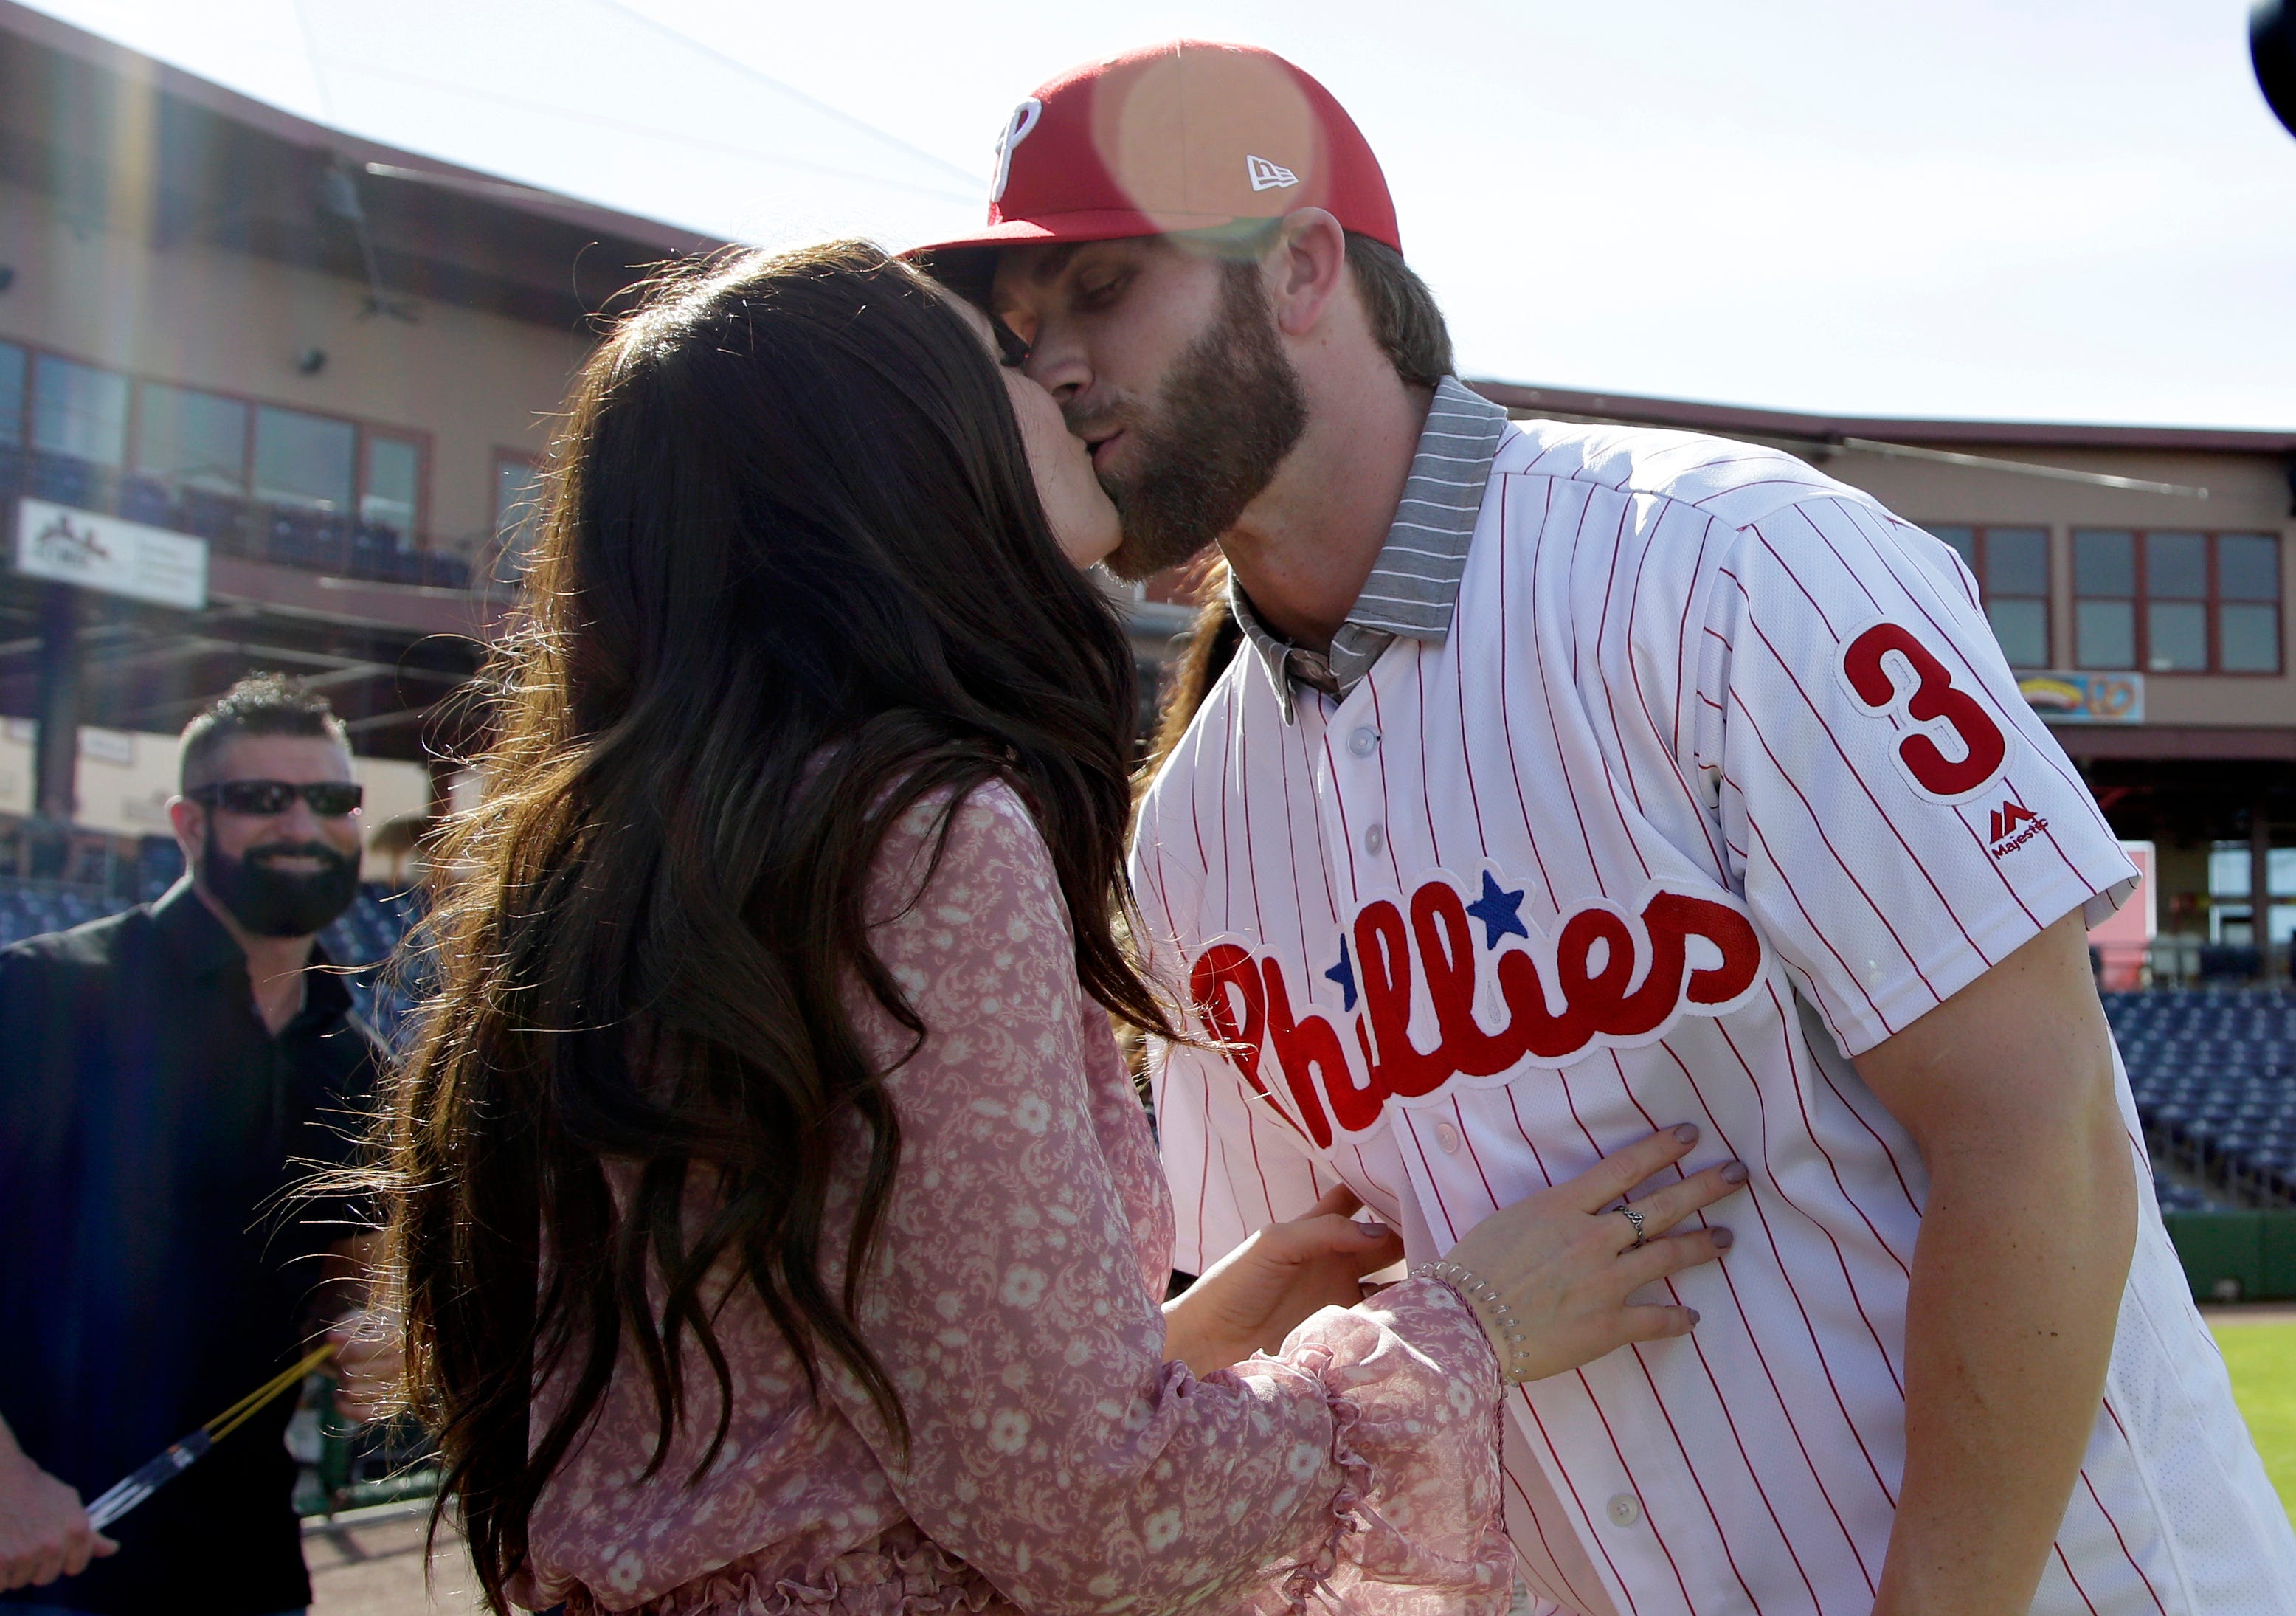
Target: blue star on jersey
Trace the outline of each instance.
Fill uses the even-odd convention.
[[[1340,986],[1343,995],[1343,1009],[1350,1012],[1354,1009],[1357,997],[1357,989],[1347,941],[1343,937],[1339,964],[1324,973],[1325,977]]]
[[[1465,913],[1482,923],[1487,931],[1486,948],[1496,949],[1501,938],[1510,935],[1528,938],[1529,934],[1518,912],[1526,895],[1525,890],[1504,890],[1488,870],[1483,873],[1481,896],[1473,903],[1465,906]]]

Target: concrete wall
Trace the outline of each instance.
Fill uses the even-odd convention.
[[[0,258],[17,271],[12,289],[0,295],[0,336],[148,379],[170,381],[427,434],[428,529],[444,546],[463,549],[491,532],[496,448],[539,455],[546,447],[547,422],[590,343],[582,335],[436,302],[421,302],[415,324],[364,312],[367,289],[354,283],[189,242],[156,247],[137,234],[63,217],[46,197],[0,180]],[[328,363],[314,376],[299,373],[296,357],[312,347],[325,350]]]

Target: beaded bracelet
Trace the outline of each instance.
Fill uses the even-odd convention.
[[[1505,1339],[1506,1360],[1500,1378],[1507,1384],[1518,1386],[1532,1377],[1524,1372],[1522,1358],[1524,1341],[1516,1315],[1493,1287],[1463,1266],[1447,1261],[1423,1262],[1411,1270],[1414,1277],[1434,1280],[1457,1292],[1481,1317],[1486,1307],[1496,1318],[1497,1330]]]

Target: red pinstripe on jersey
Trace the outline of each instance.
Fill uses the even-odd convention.
[[[2063,915],[2132,874],[2077,777],[2015,691],[1957,559],[1865,497],[1778,454],[1663,434],[1542,423],[1502,443],[1449,630],[1439,642],[1398,639],[1342,699],[1295,690],[1297,725],[1286,727],[1264,669],[1248,654],[1226,674],[1144,806],[1135,861],[1156,968],[1177,983],[1216,942],[1284,988],[1293,1016],[1327,1027],[1344,1056],[1437,1058],[1447,1049],[1435,965],[1458,977],[1447,930],[1414,931],[1412,897],[1447,882],[1461,904],[1496,889],[1469,932],[1476,1037],[1509,1025],[1498,963],[1538,955],[1542,982],[1559,980],[1546,943],[1587,913],[1634,915],[1652,890],[1704,894],[1751,918],[1763,946],[1760,980],[1719,1011],[1474,1077],[1407,1067],[1413,1086],[1321,1146],[1298,1125],[1329,1094],[1258,1041],[1259,1093],[1237,1065],[1200,1048],[1160,1051],[1154,1089],[1189,1268],[1215,1258],[1267,1217],[1297,1215],[1336,1173],[1431,1257],[1482,1217],[1662,1125],[1693,1120],[1707,1135],[1687,1169],[1734,1154],[1751,1181],[1714,1214],[1738,1232],[1730,1258],[1654,1290],[1705,1315],[1694,1337],[1620,1352],[1511,1396],[1509,1517],[1535,1588],[1591,1616],[1866,1612],[1876,1590],[1903,1461],[1903,1314],[1926,1182],[1918,1155],[1849,1064]],[[2054,1616],[2167,1616],[2169,1610],[2296,1612],[2271,1579],[2195,1571],[2187,1520],[2267,1519],[2243,1497],[2164,1497],[2164,1489],[2262,1488],[2220,1380],[2195,1382],[2208,1353],[2148,1202],[2133,1293],[2151,1324],[2116,1352],[2113,1386],[2035,1608]],[[1963,803],[1924,798],[1893,757],[1920,730],[1898,701],[1871,706],[1838,676],[1844,640],[1882,620],[1936,664],[2004,742],[2001,763]],[[2177,1431],[2234,1456],[2212,1472],[2161,1465],[2161,1420],[2123,1423],[2115,1404],[2154,1407],[2161,1385],[2194,1412]],[[1982,833],[2005,802],[2048,823],[2015,847]],[[2260,1535],[2242,1552],[2296,1587],[2296,1548]]]

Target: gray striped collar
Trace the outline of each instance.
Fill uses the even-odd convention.
[[[1395,518],[1361,593],[1325,655],[1290,645],[1265,625],[1232,575],[1229,588],[1230,607],[1273,685],[1285,722],[1293,718],[1293,685],[1302,685],[1343,700],[1398,636],[1439,644],[1447,636],[1486,486],[1507,420],[1505,411],[1448,376],[1438,386]]]

